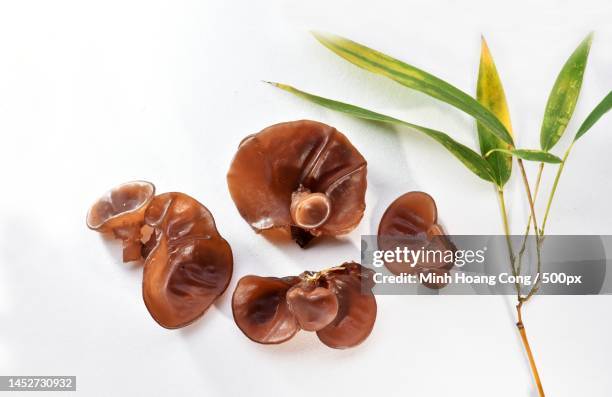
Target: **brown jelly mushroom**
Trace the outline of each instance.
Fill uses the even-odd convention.
[[[250,275],[240,279],[233,295],[232,302],[232,309],[235,322],[247,337],[256,342],[264,344],[276,344],[286,341],[295,335],[299,329],[298,323],[290,311],[285,298],[287,291],[300,279],[294,278],[262,277]]]
[[[134,181],[119,185],[106,193],[96,201],[87,214],[86,221],[88,228],[103,233],[113,233],[115,237],[123,240],[123,261],[127,262],[141,259],[141,230],[144,223],[144,213],[155,194],[155,188],[152,183],[144,181]]]
[[[146,245],[150,250],[145,260],[142,289],[145,305],[154,319],[162,326],[168,328],[178,328],[189,324],[201,316],[209,307],[227,288],[232,274],[233,260],[231,248],[218,232],[212,215],[206,207],[188,195],[181,193],[165,193],[154,197],[146,211],[144,220],[154,231]]]
[[[339,307],[338,314],[331,324],[317,332],[319,339],[325,344],[330,347],[339,349],[348,348],[359,344],[368,337],[372,330],[376,319],[377,307],[376,300],[372,292],[363,293],[361,282],[353,276],[340,274],[329,279],[330,288],[337,295],[339,302]]]
[[[315,331],[322,342],[332,348],[346,348],[358,345],[371,333],[376,317],[376,300],[371,290],[373,286],[372,271],[356,263],[345,264],[318,272],[304,272],[300,276],[284,278],[245,276],[239,282],[233,295],[232,306],[235,322],[245,335],[257,343],[274,344],[283,342],[291,338],[301,329],[307,331]]]
[[[339,305],[338,298],[334,292],[327,288],[316,286],[316,282],[304,281],[288,290],[286,297],[290,310],[295,317],[301,329],[308,331],[317,331],[324,328],[332,322],[337,316]]]
[[[455,247],[447,238],[443,229],[437,222],[437,209],[434,199],[425,192],[409,192],[399,197],[389,205],[380,222],[378,232],[378,249],[383,250],[393,250],[405,247],[414,250],[422,249],[432,251],[438,251],[442,254],[449,250],[454,251]],[[453,263],[439,260],[440,256],[432,255],[426,260],[422,260],[413,266],[404,262],[386,261],[385,266],[393,273],[398,275],[402,273],[410,274],[427,273],[432,273],[437,276],[442,276],[452,268]],[[442,288],[444,284],[429,283],[425,285],[431,288]]]
[[[355,228],[361,219],[365,208],[366,172],[367,162],[344,135],[332,127],[315,121],[303,120],[274,125],[246,138],[242,141],[234,158],[227,176],[230,193],[241,215],[256,232],[277,228],[289,229],[295,241],[303,248],[314,236],[329,235],[333,236],[345,234]]]

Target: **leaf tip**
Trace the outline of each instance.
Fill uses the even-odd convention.
[[[282,83],[275,82],[262,80],[262,82],[266,83],[274,87],[287,91],[292,91],[293,89],[293,87]]]
[[[481,35],[481,61],[492,63],[492,56],[487,42],[484,36],[485,35]]]
[[[589,44],[593,41],[595,32],[593,31],[591,31],[587,36],[587,38],[589,42]]]
[[[485,38],[484,34],[481,33],[480,37],[481,41],[481,48],[488,48],[487,42]]]
[[[292,92],[295,90],[292,86],[281,83],[269,81],[262,80],[262,82],[263,82],[279,89],[287,91]]]
[[[311,30],[310,33],[314,38],[320,42],[322,42],[330,40],[333,36],[332,34],[325,32],[317,30]]]
[[[590,48],[591,47],[594,37],[594,31],[592,31],[587,34],[587,35],[583,40],[579,48],[582,47],[586,47],[587,55]]]

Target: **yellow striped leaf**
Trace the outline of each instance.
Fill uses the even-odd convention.
[[[511,135],[512,132],[510,117],[504,90],[493,59],[487,44],[483,36],[481,43],[481,52],[479,72],[477,86],[477,99],[479,103],[493,113],[502,123]],[[512,156],[503,152],[497,151],[486,157],[494,172],[498,186],[502,187],[509,180],[512,169]],[[481,153],[484,155],[494,149],[511,149],[511,146],[494,135],[489,131],[485,125],[478,121],[477,125],[480,148]]]
[[[350,62],[364,69],[387,77],[405,86],[416,90],[447,103],[469,114],[485,126],[489,132],[508,144],[513,145],[512,136],[494,114],[480,104],[476,99],[441,79],[413,66],[398,60],[380,52],[339,36],[323,33],[314,33],[315,38],[333,52]]]

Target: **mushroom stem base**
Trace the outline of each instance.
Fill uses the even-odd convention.
[[[139,240],[135,241],[131,240],[124,240],[123,245],[123,262],[127,262],[139,260],[142,257],[141,252],[142,248],[142,244]]]
[[[129,225],[114,229],[113,231],[115,236],[123,241],[123,262],[127,262],[139,260],[142,256],[141,254],[142,244],[141,240],[142,236],[141,230],[142,226],[137,224],[135,225]]]
[[[301,248],[305,248],[315,236],[308,231],[299,227],[291,226],[291,237]]]

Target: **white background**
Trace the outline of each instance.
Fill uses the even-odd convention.
[[[411,131],[386,129],[323,110],[264,84],[260,80],[276,80],[331,97],[343,99],[441,130],[476,148],[474,121],[445,105],[345,63],[316,42],[307,31],[317,29],[345,35],[421,67],[474,94],[481,35],[485,33],[504,82],[517,138],[520,147],[538,147],[541,118],[548,93],[564,60],[591,29],[597,31],[581,95],[567,139],[590,110],[610,89],[612,81],[612,4],[608,1],[461,1],[191,1],[7,1],[0,2],[0,263],[0,375],[77,375],[79,394],[95,396],[274,395],[499,396],[534,396],[532,380],[514,323],[512,299],[504,297],[379,296],[378,321],[368,341],[347,352],[328,349],[305,331],[283,346],[260,346],[249,341],[233,323],[229,298],[237,280],[247,274],[286,276],[358,259],[359,235],[373,233],[384,208],[401,192],[424,189],[436,198],[442,222],[452,234],[501,233],[498,207],[491,187],[471,174],[434,142]],[[225,174],[240,139],[273,123],[303,118],[321,120],[345,132],[368,161],[367,213],[359,228],[340,242],[327,242],[303,251],[291,243],[276,245],[253,233],[238,214],[226,188]],[[182,191],[199,199],[212,211],[235,256],[235,273],[227,293],[196,324],[175,332],[162,329],[148,315],[140,295],[141,267],[120,263],[121,249],[85,227],[84,217],[90,204],[109,187],[135,178],[154,181],[159,191]],[[525,320],[548,396],[612,395],[610,297],[589,297],[537,297],[526,306]],[[601,121],[573,150],[555,200],[548,232],[560,234],[612,234],[610,210],[610,153],[612,117]],[[520,234],[527,216],[524,194],[516,179],[508,185],[513,231]],[[564,138],[554,151],[561,155],[569,140]],[[552,168],[546,174],[545,186],[550,187]]]

